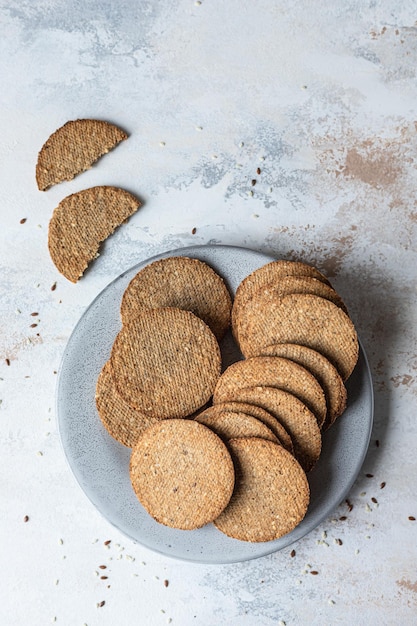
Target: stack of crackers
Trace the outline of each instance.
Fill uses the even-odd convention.
[[[132,279],[123,296],[121,306],[122,327],[97,381],[96,406],[103,425],[113,438],[131,448],[130,475],[133,490],[144,508],[157,522],[173,528],[192,530],[212,522],[222,533],[239,540],[257,542],[274,540],[293,530],[306,515],[310,496],[307,474],[320,457],[323,434],[346,409],[346,382],[358,359],[358,342],[356,331],[341,298],[317,269],[300,262],[274,261],[253,272],[239,285],[233,302],[223,279],[207,264],[199,260],[180,256],[161,259],[146,266]],[[220,343],[229,326],[243,357],[222,371]]]

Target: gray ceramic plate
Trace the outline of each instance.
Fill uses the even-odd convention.
[[[251,544],[229,538],[218,531],[212,524],[196,531],[183,531],[168,528],[155,522],[140,505],[131,488],[128,469],[130,450],[112,439],[103,428],[95,408],[95,388],[98,375],[109,356],[114,339],[121,326],[119,308],[122,295],[131,278],[143,267],[156,259],[178,255],[195,257],[210,264],[226,281],[232,294],[244,277],[273,258],[252,250],[218,245],[191,247],[169,252],[140,263],[123,274],[104,289],[86,310],[69,339],[60,368],[57,392],[57,413],[61,441],[71,468],[82,489],[93,504],[109,522],[136,542],[165,555],[196,562],[219,563],[243,561],[263,556],[286,547],[311,531],[327,517],[347,495],[361,467],[368,447],[373,418],[373,395],[371,378],[365,354],[361,348],[358,364],[348,382],[348,407],[344,414],[329,431],[324,434],[322,454],[318,463],[308,477],[311,490],[311,501],[306,517],[290,534],[272,542]],[[225,364],[237,358],[229,335],[222,346]]]

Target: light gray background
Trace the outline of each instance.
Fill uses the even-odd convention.
[[[417,524],[416,481],[416,261],[417,33],[414,1],[246,2],[209,0],[90,2],[0,0],[0,215],[0,379],[1,495],[0,503],[2,591],[0,621],[8,625],[61,623],[70,626],[150,624],[268,626],[280,624],[414,624],[417,605]],[[86,307],[111,280],[142,259],[178,247],[210,243],[233,244],[314,263],[327,274],[347,303],[370,360],[376,395],[376,419],[368,456],[349,497],[353,510],[343,503],[319,528],[296,544],[294,559],[288,550],[248,563],[219,566],[192,565],[162,557],[124,539],[96,512],[71,475],[59,442],[54,412],[56,374],[68,337]],[[64,196],[96,184],[121,185],[141,197],[145,206],[106,243],[98,260],[77,286],[57,274],[47,252],[47,230],[52,211]],[[118,123],[131,137],[83,175],[41,194],[36,188],[34,170],[38,151],[49,135],[69,119],[93,117]]]

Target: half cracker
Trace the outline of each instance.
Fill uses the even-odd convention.
[[[90,119],[80,119],[68,122],[54,132],[43,145],[38,155],[36,167],[36,179],[39,190],[43,191],[55,184],[72,179],[78,174],[90,168],[93,163],[123,140],[127,139],[127,134],[116,126],[105,121]]]
[[[109,186],[96,186],[71,195],[63,199],[54,211],[49,224],[48,241],[49,252],[53,261],[59,272],[75,284],[83,274],[90,262],[97,257],[100,245],[113,231],[138,210],[141,204],[133,195],[122,189]]]

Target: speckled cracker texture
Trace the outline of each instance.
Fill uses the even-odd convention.
[[[217,410],[217,407],[211,407],[198,415],[195,420],[211,429],[220,437],[226,441],[233,438],[244,437],[256,437],[266,439],[274,442],[279,443],[278,439],[268,427],[268,426],[256,418],[248,414],[242,412],[222,411]]]
[[[232,302],[229,292],[222,278],[207,264],[197,259],[185,257],[169,257],[154,262],[139,271],[129,284],[123,296],[121,306],[121,315],[123,323],[127,323],[139,315],[144,308],[174,307],[189,310],[206,322],[219,341],[222,338],[230,324]]]
[[[320,427],[325,421],[327,409],[325,395],[320,385],[312,374],[302,366],[286,358],[259,356],[236,362],[229,366],[221,376],[216,386],[214,394],[214,402],[216,403],[233,400],[236,389],[246,387],[267,386],[276,387],[288,391],[300,399],[314,414]]]
[[[122,327],[113,345],[110,359],[113,375],[118,392],[122,395],[128,404],[148,415],[158,418],[185,417],[202,407],[211,397],[220,374],[221,360],[219,345],[215,337],[207,325],[191,312],[175,308],[146,309],[139,318]]]
[[[272,414],[258,406],[247,403],[230,401],[232,402],[223,402],[216,404],[214,404],[212,408],[218,411],[224,411],[241,412],[254,417],[264,423],[274,434],[282,446],[291,453],[293,453],[293,446],[291,438],[283,426]]]
[[[76,175],[90,168],[93,163],[123,140],[127,139],[127,134],[116,126],[107,122],[93,119],[81,119],[68,122],[54,132],[43,145],[39,153],[36,168],[36,179],[39,190],[45,190],[49,187],[60,182],[73,179]]]
[[[343,380],[348,378],[356,365],[359,349],[358,339],[354,325],[344,311],[333,303],[323,298],[309,294],[291,294],[271,301],[269,308],[247,317],[244,329],[239,330],[239,342],[241,350],[246,357],[259,355],[266,346],[278,343],[297,343],[314,349],[326,356],[338,370]]]
[[[266,264],[250,274],[241,282],[236,291],[232,312],[232,329],[236,338],[238,339],[236,321],[240,313],[240,309],[245,307],[257,290],[269,284],[277,283],[289,276],[304,277],[302,276],[312,277],[325,283],[330,285],[328,279],[316,268],[305,263],[285,260],[277,260]]]
[[[233,492],[235,477],[234,466],[229,452],[222,440],[214,433],[203,425],[191,420],[172,419],[163,421],[147,429],[139,439],[132,453],[130,463],[130,476],[133,488],[140,502],[152,517],[160,523],[170,527],[186,530],[198,528],[216,519],[227,505]]]
[[[97,409],[101,422],[111,436],[124,445],[131,448],[135,445],[140,435],[150,426],[158,421],[156,418],[150,417],[129,406],[117,391],[112,375],[110,362],[106,362],[101,371],[97,382],[95,400]]]
[[[238,339],[240,328],[246,316],[256,314],[256,310],[266,310],[276,298],[291,294],[312,294],[329,300],[338,306],[347,314],[347,309],[340,295],[330,286],[321,280],[310,276],[283,276],[270,283],[265,284],[253,290],[251,297],[246,299],[244,304],[234,306],[233,325],[234,336]]]
[[[268,411],[280,421],[290,436],[294,447],[294,454],[305,471],[310,471],[318,460],[321,452],[321,432],[315,417],[307,407],[297,398],[291,394],[278,388],[266,387],[253,387],[236,390],[235,401],[255,404]]]
[[[61,201],[54,211],[49,224],[48,241],[49,252],[53,261],[59,272],[72,282],[77,282],[93,259],[97,257],[100,244],[142,205],[133,195],[122,189],[109,186],[99,186],[90,188],[68,196]]]
[[[326,420],[322,427],[325,430],[332,425],[337,418],[342,414],[346,407],[347,399],[347,391],[342,379],[337,370],[328,359],[318,352],[308,347],[296,344],[274,344],[263,349],[261,354],[272,356],[284,357],[292,360],[306,368],[314,375],[322,387],[326,396],[327,408],[327,415]]]
[[[236,484],[233,495],[228,505],[214,523],[219,530],[231,537],[244,541],[258,542],[274,540],[292,531],[305,516],[309,503],[310,494],[308,482],[305,473],[293,456],[280,446],[272,442],[254,438],[230,439],[229,445],[236,468]]]

